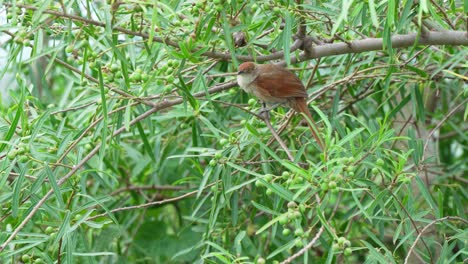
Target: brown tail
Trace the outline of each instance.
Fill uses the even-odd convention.
[[[313,119],[307,105],[306,100],[305,98],[300,97],[296,97],[289,101],[290,105],[295,111],[299,113],[303,113],[307,116],[310,121],[306,120],[307,123],[309,127],[314,138],[323,151],[325,151],[325,147],[323,142],[319,136],[318,136],[316,127],[317,127],[313,120]]]

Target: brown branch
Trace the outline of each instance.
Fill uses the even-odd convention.
[[[185,188],[181,186],[161,185],[163,186],[155,185],[150,185],[148,186],[129,186],[118,189],[110,193],[111,196],[116,195],[123,192],[134,191],[146,190],[161,191],[173,191],[184,190]]]
[[[291,63],[329,56],[354,53],[360,53],[369,51],[382,50],[384,41],[383,38],[368,38],[360,40],[322,45],[311,47],[302,47],[305,49],[313,52],[302,52],[299,58],[295,57],[291,57]],[[422,36],[415,33],[411,33],[403,35],[395,35],[391,38],[392,48],[404,48],[414,46],[415,44],[422,45],[437,45],[468,46],[468,33],[465,31],[443,31],[441,32],[429,31]],[[48,10],[43,10],[44,13],[66,18],[88,24],[102,27],[106,27],[106,24],[102,22],[84,18],[79,16],[71,15],[56,11]],[[212,51],[202,52],[202,56],[229,61],[232,57],[230,53]],[[284,51],[280,51],[273,54],[255,57],[257,62],[263,62],[280,59],[284,58]],[[113,27],[113,30],[130,35],[139,36],[145,39],[149,39],[149,34],[140,32],[136,32],[120,27]],[[153,41],[177,48],[180,48],[177,42],[169,39],[153,36]],[[304,42],[298,38],[291,47],[290,52],[294,51],[303,46]],[[254,57],[245,55],[236,55],[236,59],[240,61],[253,61]],[[17,5],[15,6],[31,10],[36,10],[39,8],[28,5]],[[5,6],[12,6],[12,4],[4,3]],[[195,48],[194,52],[198,51],[201,48]]]
[[[196,190],[191,192],[175,197],[157,201],[147,203],[138,205],[119,208],[114,209],[109,211],[109,213],[113,213],[118,212],[130,210],[140,209],[163,204],[173,202],[184,199],[184,198],[189,197],[199,192],[199,190]],[[107,211],[106,213],[101,214],[90,217],[87,220],[89,221],[108,215]],[[218,183],[219,182],[215,182],[205,186],[204,189],[209,188],[214,185]]]
[[[382,50],[384,42],[383,38],[367,38],[367,39],[351,41],[346,43],[342,43],[326,44],[312,47],[313,52],[311,54],[301,53],[298,60],[296,57],[291,58],[291,63],[296,63],[300,61],[305,61],[311,59],[337,55],[357,53],[372,51]],[[415,33],[411,33],[403,35],[395,35],[391,36],[392,48],[404,48],[414,46],[415,44],[420,45],[437,45],[468,46],[468,33],[465,31],[450,31],[438,32],[430,31],[423,37]]]

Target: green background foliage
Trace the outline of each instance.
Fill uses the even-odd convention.
[[[5,20],[0,26],[0,48],[4,53],[0,75],[2,99],[0,106],[0,263],[239,263],[448,263],[463,262],[467,257],[466,207],[467,129],[467,69],[466,5],[461,1],[241,1],[229,0],[159,1],[3,1],[1,10]],[[304,82],[310,95],[310,108],[327,147],[324,155],[301,118],[282,106],[270,112],[271,121],[295,159],[290,161],[263,121],[255,116],[262,106],[235,86],[236,67],[245,60],[287,65]]]

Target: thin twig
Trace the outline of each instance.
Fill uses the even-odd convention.
[[[448,119],[450,117],[458,110],[459,107],[466,106],[468,102],[468,98],[465,98],[462,102],[455,107],[446,115],[444,117],[430,132],[426,138],[426,142],[424,146],[423,151],[425,153],[429,143],[432,136]]]
[[[468,224],[468,221],[460,217],[456,216],[447,216],[442,218],[441,218],[433,221],[423,228],[416,238],[409,250],[405,259],[405,260],[404,264],[407,264],[409,260],[409,258],[414,248],[424,232],[430,227],[435,224],[442,221],[449,220],[456,220],[464,222],[466,224]]]
[[[294,157],[292,155],[284,142],[279,136],[274,129],[271,124],[270,121],[269,111],[265,109],[264,114],[264,120],[266,124],[270,130],[272,134],[275,138],[276,140],[284,150],[286,153],[288,157],[292,162],[294,161]],[[264,110],[266,105],[264,103]]]
[[[174,202],[191,196],[198,193],[200,191],[198,190],[194,190],[196,191],[189,192],[185,194],[175,197],[157,201],[147,203],[138,205],[119,208],[114,209],[109,211],[109,213],[113,213],[130,210],[140,209],[162,204]],[[88,218],[87,221],[89,221],[108,215],[108,212],[97,215]],[[203,188],[205,189],[209,188],[214,185],[218,183],[219,182],[214,182],[212,183],[207,185]]]

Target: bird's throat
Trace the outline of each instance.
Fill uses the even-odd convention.
[[[253,74],[253,73],[251,74],[242,74],[237,76],[237,80],[238,84],[242,89],[248,93],[253,93],[254,86],[253,83],[257,76],[257,74]]]

